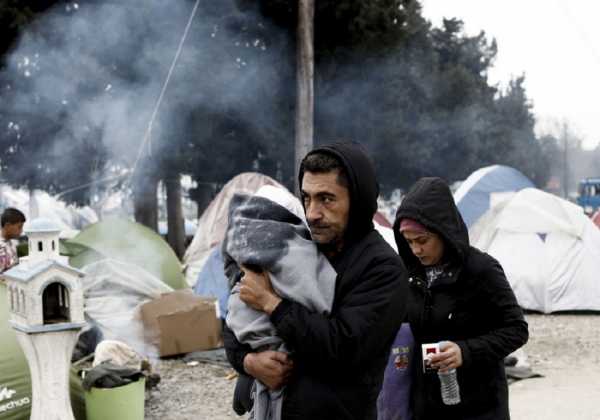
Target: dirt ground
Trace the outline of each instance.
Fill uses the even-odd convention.
[[[600,420],[600,315],[527,315],[530,329],[530,341],[524,348],[534,371],[543,375],[543,378],[535,378],[513,383],[509,388],[512,420],[561,420],[565,419],[592,420]]]
[[[228,375],[232,374],[233,369],[202,363],[186,363],[181,359],[161,360],[157,370],[161,376],[161,381],[155,389],[146,392],[145,420],[218,420],[241,419],[242,417],[236,415],[231,406],[232,397],[236,379],[228,379]]]
[[[589,420],[600,420],[600,315],[527,315],[530,329],[530,341],[523,349],[534,372],[542,374],[542,378],[527,379],[513,383],[509,388],[512,420],[562,420],[566,419]],[[186,364],[182,359],[161,360],[156,367],[162,377],[161,384],[146,395],[146,420],[219,420],[240,419],[230,407],[235,381],[227,378],[232,369],[201,363]]]

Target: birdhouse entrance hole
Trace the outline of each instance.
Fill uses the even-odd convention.
[[[70,322],[70,310],[69,291],[63,284],[56,282],[58,283],[50,283],[45,289],[42,296],[44,324],[50,324]]]

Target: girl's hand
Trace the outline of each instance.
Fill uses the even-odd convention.
[[[446,372],[450,369],[455,369],[463,365],[462,352],[460,348],[456,343],[449,341],[444,341],[440,343],[440,352],[431,356],[431,366],[436,369],[438,369],[442,372]]]

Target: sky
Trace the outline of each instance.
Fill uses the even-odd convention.
[[[525,87],[536,117],[536,130],[538,134],[552,133],[557,134],[557,128],[565,121],[573,133],[581,139],[584,148],[593,148],[600,143],[600,26],[597,21],[600,14],[600,2],[592,0],[432,0],[422,0],[424,16],[437,26],[441,24],[443,17],[456,17],[464,21],[467,34],[476,34],[483,30],[488,36],[497,39],[498,52],[494,67],[489,74],[490,81],[505,87],[511,78],[525,74]]]

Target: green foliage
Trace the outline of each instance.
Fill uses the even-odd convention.
[[[488,83],[487,73],[496,55],[497,45],[482,33],[469,37],[462,32],[462,22],[455,19],[445,20],[441,28],[433,28],[423,19],[417,2],[407,1],[404,8],[404,22],[393,46],[386,34],[386,54],[376,50],[366,54],[364,49],[336,51],[321,60],[317,69],[316,132],[319,139],[351,138],[362,142],[370,148],[376,162],[380,179],[385,192],[400,187],[406,188],[421,176],[441,176],[450,181],[463,179],[479,167],[496,163],[511,165],[522,171],[540,185],[544,185],[547,174],[540,144],[533,131],[534,119],[523,85],[523,77],[513,80],[504,92]],[[364,40],[378,39],[372,30]]]

